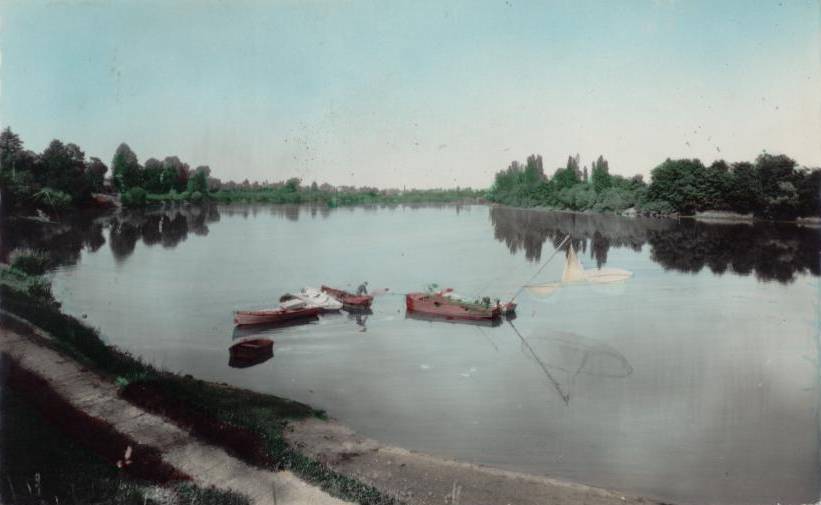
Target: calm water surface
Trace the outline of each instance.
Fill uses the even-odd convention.
[[[54,292],[69,313],[86,316],[110,342],[166,369],[300,400],[323,409],[363,434],[393,444],[454,458],[567,479],[681,503],[760,504],[817,502],[819,495],[818,257],[821,246],[818,230],[784,225],[727,225],[546,213],[486,207],[316,209],[238,206],[114,216],[64,227],[38,239],[65,254],[65,265],[54,274]],[[508,296],[535,272],[568,232],[586,269],[605,265],[634,271],[633,279],[618,285],[566,287],[545,298],[523,292],[514,324],[484,327],[406,319],[402,295],[436,282],[468,295]],[[236,336],[230,316],[233,309],[266,306],[287,291],[323,283],[351,289],[363,280],[396,293],[377,298],[370,316],[329,315],[309,324],[260,331],[275,340],[275,358],[245,369],[229,368],[227,347]],[[565,257],[560,253],[538,277],[543,282],[559,279]]]

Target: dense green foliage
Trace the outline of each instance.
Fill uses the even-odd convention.
[[[29,275],[35,276],[44,274],[51,265],[49,255],[40,251],[15,251],[11,258],[10,262],[12,267]]]
[[[544,174],[540,156],[530,156],[525,166],[514,161],[507,169],[497,173],[494,184],[488,194],[489,200],[510,205],[526,207],[538,206],[579,211],[622,211],[631,207],[644,214],[679,214],[688,215],[705,211],[730,211],[770,219],[790,219],[806,216],[818,216],[821,211],[819,196],[821,189],[821,169],[799,168],[795,161],[784,155],[764,154],[759,156],[754,163],[744,162],[729,164],[721,159],[706,167],[699,159],[667,160],[652,170],[652,179],[648,186],[639,175],[629,179],[609,173],[608,162],[601,156],[591,165],[590,182],[586,180],[587,168],[579,170],[578,157],[570,157],[566,166],[556,170],[550,179]]]
[[[107,167],[97,157],[86,160],[85,153],[76,145],[55,140],[40,154],[25,150],[19,136],[6,127],[0,134],[0,186],[3,190],[3,209],[41,208],[51,211],[59,211],[69,207],[81,205],[89,201],[91,194],[102,190],[104,178]]]

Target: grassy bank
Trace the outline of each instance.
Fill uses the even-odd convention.
[[[4,463],[0,472],[0,502],[12,505],[41,505],[45,503],[141,505],[158,505],[171,502],[181,505],[247,505],[248,501],[241,496],[212,489],[203,489],[188,482],[179,482],[159,488],[152,482],[133,478],[68,436],[31,403],[29,393],[23,394],[17,387],[5,388],[0,398],[0,462]]]
[[[48,283],[42,278],[31,276],[13,268],[3,267],[0,277],[0,297],[3,309],[34,324],[51,335],[57,348],[90,368],[108,377],[119,385],[125,398],[145,408],[171,417],[206,441],[220,446],[251,464],[272,469],[287,469],[335,496],[368,505],[395,504],[395,500],[364,484],[338,474],[316,461],[301,454],[286,444],[283,436],[288,420],[314,416],[323,417],[324,413],[303,404],[274,396],[255,393],[164,372],[104,343],[98,332],[72,317],[62,313],[48,290],[38,289],[30,290],[25,286]],[[5,316],[2,323],[23,332],[30,331],[28,327]]]

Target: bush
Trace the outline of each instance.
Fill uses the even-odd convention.
[[[72,197],[67,193],[47,187],[46,187],[33,195],[33,199],[40,204],[48,206],[51,210],[58,211],[67,209],[72,204]]]
[[[632,206],[633,202],[632,194],[629,191],[618,188],[612,187],[603,191],[598,195],[596,204],[593,208],[598,211],[612,211],[616,212],[624,210]]]
[[[126,207],[143,207],[146,205],[147,197],[146,191],[140,187],[131,187],[129,190],[122,194],[122,204]]]
[[[201,203],[203,199],[203,194],[199,191],[194,191],[194,192],[190,194],[190,201],[194,203]]]
[[[11,266],[29,275],[43,275],[51,265],[49,257],[45,253],[38,251],[19,251],[14,253],[12,257]]]
[[[676,210],[674,206],[665,200],[655,200],[641,204],[640,209],[641,213],[651,215],[666,215],[675,214]]]

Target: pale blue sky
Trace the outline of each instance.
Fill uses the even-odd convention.
[[[30,149],[41,151],[53,137],[74,142],[109,163],[116,145],[126,140],[142,160],[176,154],[193,165],[207,164],[223,179],[279,180],[291,176],[337,184],[422,187],[453,186],[489,187],[494,172],[534,152],[542,154],[550,171],[578,151],[584,164],[604,153],[614,174],[646,173],[667,157],[751,159],[763,150],[788,153],[804,165],[821,166],[821,3],[817,0],[527,2],[519,0],[484,2],[366,2],[362,1],[212,2],[62,1],[0,0],[0,123],[16,129]]]

